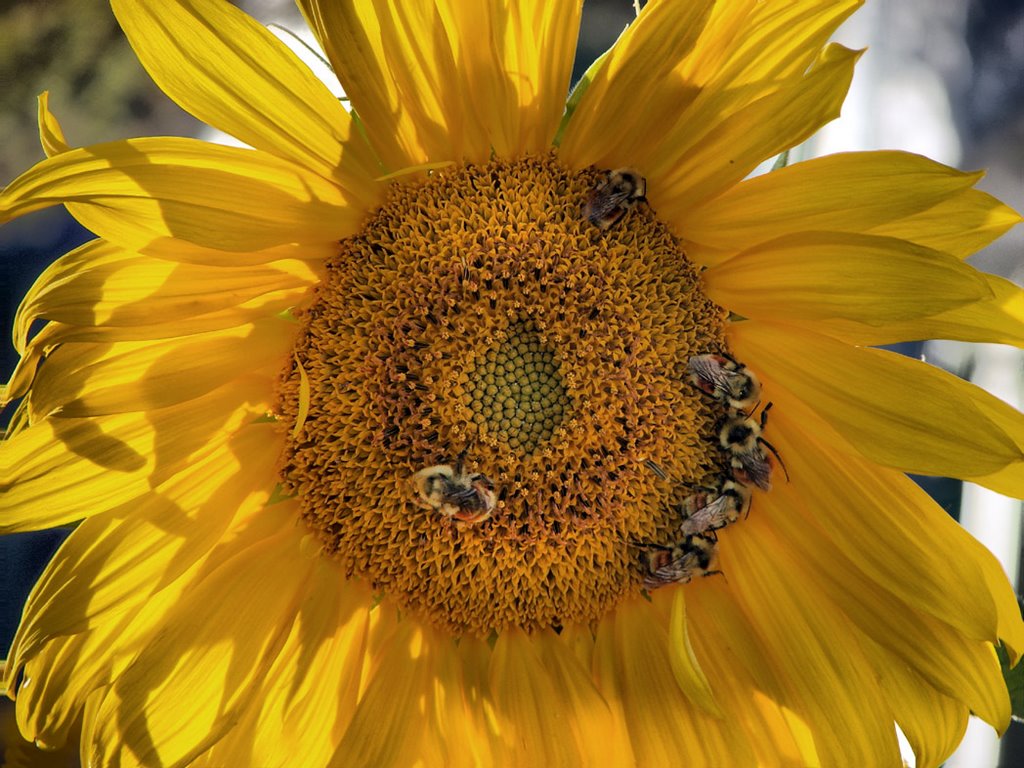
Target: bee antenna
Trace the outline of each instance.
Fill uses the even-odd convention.
[[[769,442],[763,438],[758,438],[758,441],[770,450],[782,468],[788,482],[791,480],[787,469],[776,448]]]
[[[760,425],[763,430],[766,425],[768,417],[768,411],[773,407],[773,402],[768,402],[764,407],[761,413],[760,420]]]

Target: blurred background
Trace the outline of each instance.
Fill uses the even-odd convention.
[[[1024,0],[870,0],[836,35],[847,47],[870,48],[860,63],[842,117],[793,154],[794,160],[840,151],[897,147],[964,169],[988,169],[981,187],[1019,210],[1024,209]],[[224,142],[165,98],[138,64],[104,0],[0,0],[0,184],[5,184],[42,157],[36,126],[36,95],[45,89],[71,143],[77,146],[142,135],[186,135]],[[91,237],[61,208],[33,214],[0,229],[0,380],[6,381],[17,360],[10,342],[11,322],[19,300],[48,262]],[[942,478],[916,478],[937,500],[995,552],[1018,584],[1021,505],[972,485]],[[1021,351],[997,345],[931,342],[898,346],[900,352],[929,360],[979,384],[1021,408],[1023,377]],[[5,657],[28,590],[64,536],[60,531],[0,537],[0,659]],[[596,56],[608,48],[635,13],[633,0],[586,0],[574,81]],[[964,745],[947,765],[968,768],[1024,766],[1024,726],[1016,722],[1000,744],[987,726],[972,724]],[[1024,227],[1020,227],[970,260],[977,266],[1024,285]],[[275,23],[313,43],[293,5],[286,0],[252,0],[234,3],[265,23]],[[276,31],[339,94],[331,72],[287,33]],[[0,745],[0,765],[13,764],[12,755],[5,756]],[[0,735],[5,714],[0,708]]]

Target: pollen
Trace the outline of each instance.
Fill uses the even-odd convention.
[[[529,631],[592,623],[643,587],[647,544],[671,545],[679,538],[680,504],[687,488],[721,474],[724,460],[717,438],[722,411],[688,382],[687,361],[693,355],[723,350],[724,311],[702,294],[699,277],[681,245],[647,203],[636,204],[607,230],[592,225],[582,211],[604,173],[591,169],[574,174],[550,156],[451,167],[392,186],[387,200],[357,236],[342,241],[310,306],[296,313],[301,324],[291,365],[282,373],[277,416],[289,433],[280,468],[282,491],[297,498],[304,523],[318,536],[323,552],[403,609],[455,635],[485,636],[514,626]],[[425,504],[412,479],[418,471],[445,464],[493,483],[495,507],[486,519],[465,523]],[[309,393],[300,397],[300,367]]]

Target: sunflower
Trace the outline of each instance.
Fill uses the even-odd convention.
[[[141,138],[73,148],[41,98],[39,131],[47,156],[0,194],[3,219],[61,203],[98,238],[54,262],[22,301],[13,334],[21,359],[3,395],[16,405],[0,454],[0,529],[12,532],[78,523],[33,590],[4,670],[23,737],[56,749],[80,728],[82,759],[92,765],[251,766],[900,765],[897,725],[924,766],[938,765],[960,741],[970,712],[1002,731],[1011,712],[995,649],[1024,650],[1024,625],[1002,568],[903,473],[961,477],[1013,496],[1024,492],[1024,416],[985,392],[932,367],[871,346],[934,337],[1024,345],[1024,293],[962,260],[1019,221],[1016,213],[973,187],[980,177],[901,152],[830,155],[752,177],[757,165],[805,139],[838,114],[859,53],[826,42],[857,1],[652,0],[566,99],[580,2],[299,1],[350,102],[344,106],[266,29],[222,0],[112,0],[113,10],[143,64],[171,100],[248,148],[177,138]]]

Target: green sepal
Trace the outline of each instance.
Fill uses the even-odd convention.
[[[559,146],[565,131],[573,114],[586,91],[595,78],[597,73],[615,46],[611,47],[592,63],[576,83],[572,89],[566,104],[564,113],[553,141],[554,146]]]
[[[1018,663],[1015,667],[1010,667],[1008,655],[1004,647],[1001,645],[997,647],[997,652],[1000,662],[1004,679],[1010,697],[1013,720],[1024,721],[1024,663]]]

